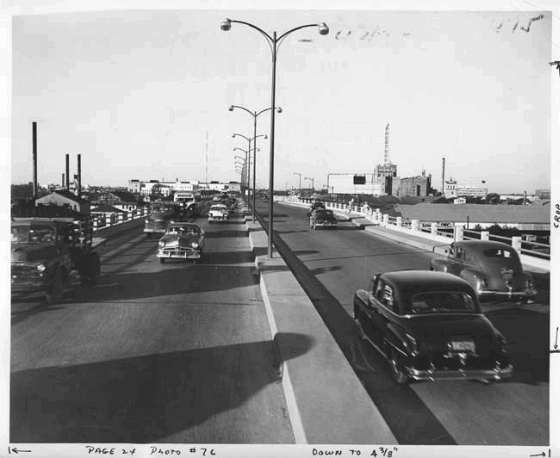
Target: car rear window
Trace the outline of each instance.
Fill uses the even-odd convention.
[[[416,294],[412,296],[411,305],[413,314],[445,313],[464,312],[477,312],[476,305],[472,297],[467,293],[459,291],[437,291],[435,292],[425,292]]]
[[[490,258],[497,258],[508,259],[515,258],[515,254],[512,249],[492,248],[494,249],[487,249],[483,251],[485,257]]]

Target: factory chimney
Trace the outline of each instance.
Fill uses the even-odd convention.
[[[65,175],[66,174],[62,173],[62,181],[61,185],[63,189],[65,185]]]
[[[445,193],[445,158],[446,157],[442,158],[442,179],[441,190],[443,196]]]
[[[66,154],[66,181],[65,185],[67,192],[70,188],[69,183],[69,175],[70,177],[69,168],[69,154]]]
[[[81,191],[82,185],[81,187],[82,182],[81,167],[81,154],[78,154],[77,157],[78,179],[78,183],[77,196],[80,197],[81,195]]]
[[[37,165],[37,122],[32,122],[32,133],[33,167],[33,199],[36,200],[38,196],[38,188]]]

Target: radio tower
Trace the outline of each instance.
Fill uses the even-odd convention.
[[[385,143],[384,160],[384,164],[386,165],[390,164],[389,155],[389,139],[390,131],[389,133],[390,125],[388,122],[385,129]]]

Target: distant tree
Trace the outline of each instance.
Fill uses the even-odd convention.
[[[490,193],[488,194],[487,194],[485,199],[487,204],[490,204],[495,205],[500,203],[500,195],[496,193]]]

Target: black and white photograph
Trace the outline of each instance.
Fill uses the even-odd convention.
[[[557,269],[560,211],[558,176],[560,128],[560,5],[551,0],[468,2],[317,2],[127,1],[7,0],[1,10],[2,87],[6,95],[1,124],[3,194],[1,242],[2,316],[0,334],[0,456],[70,457],[103,456],[271,457],[556,456],[560,451],[558,412],[560,313],[552,306],[560,297],[550,272]]]

